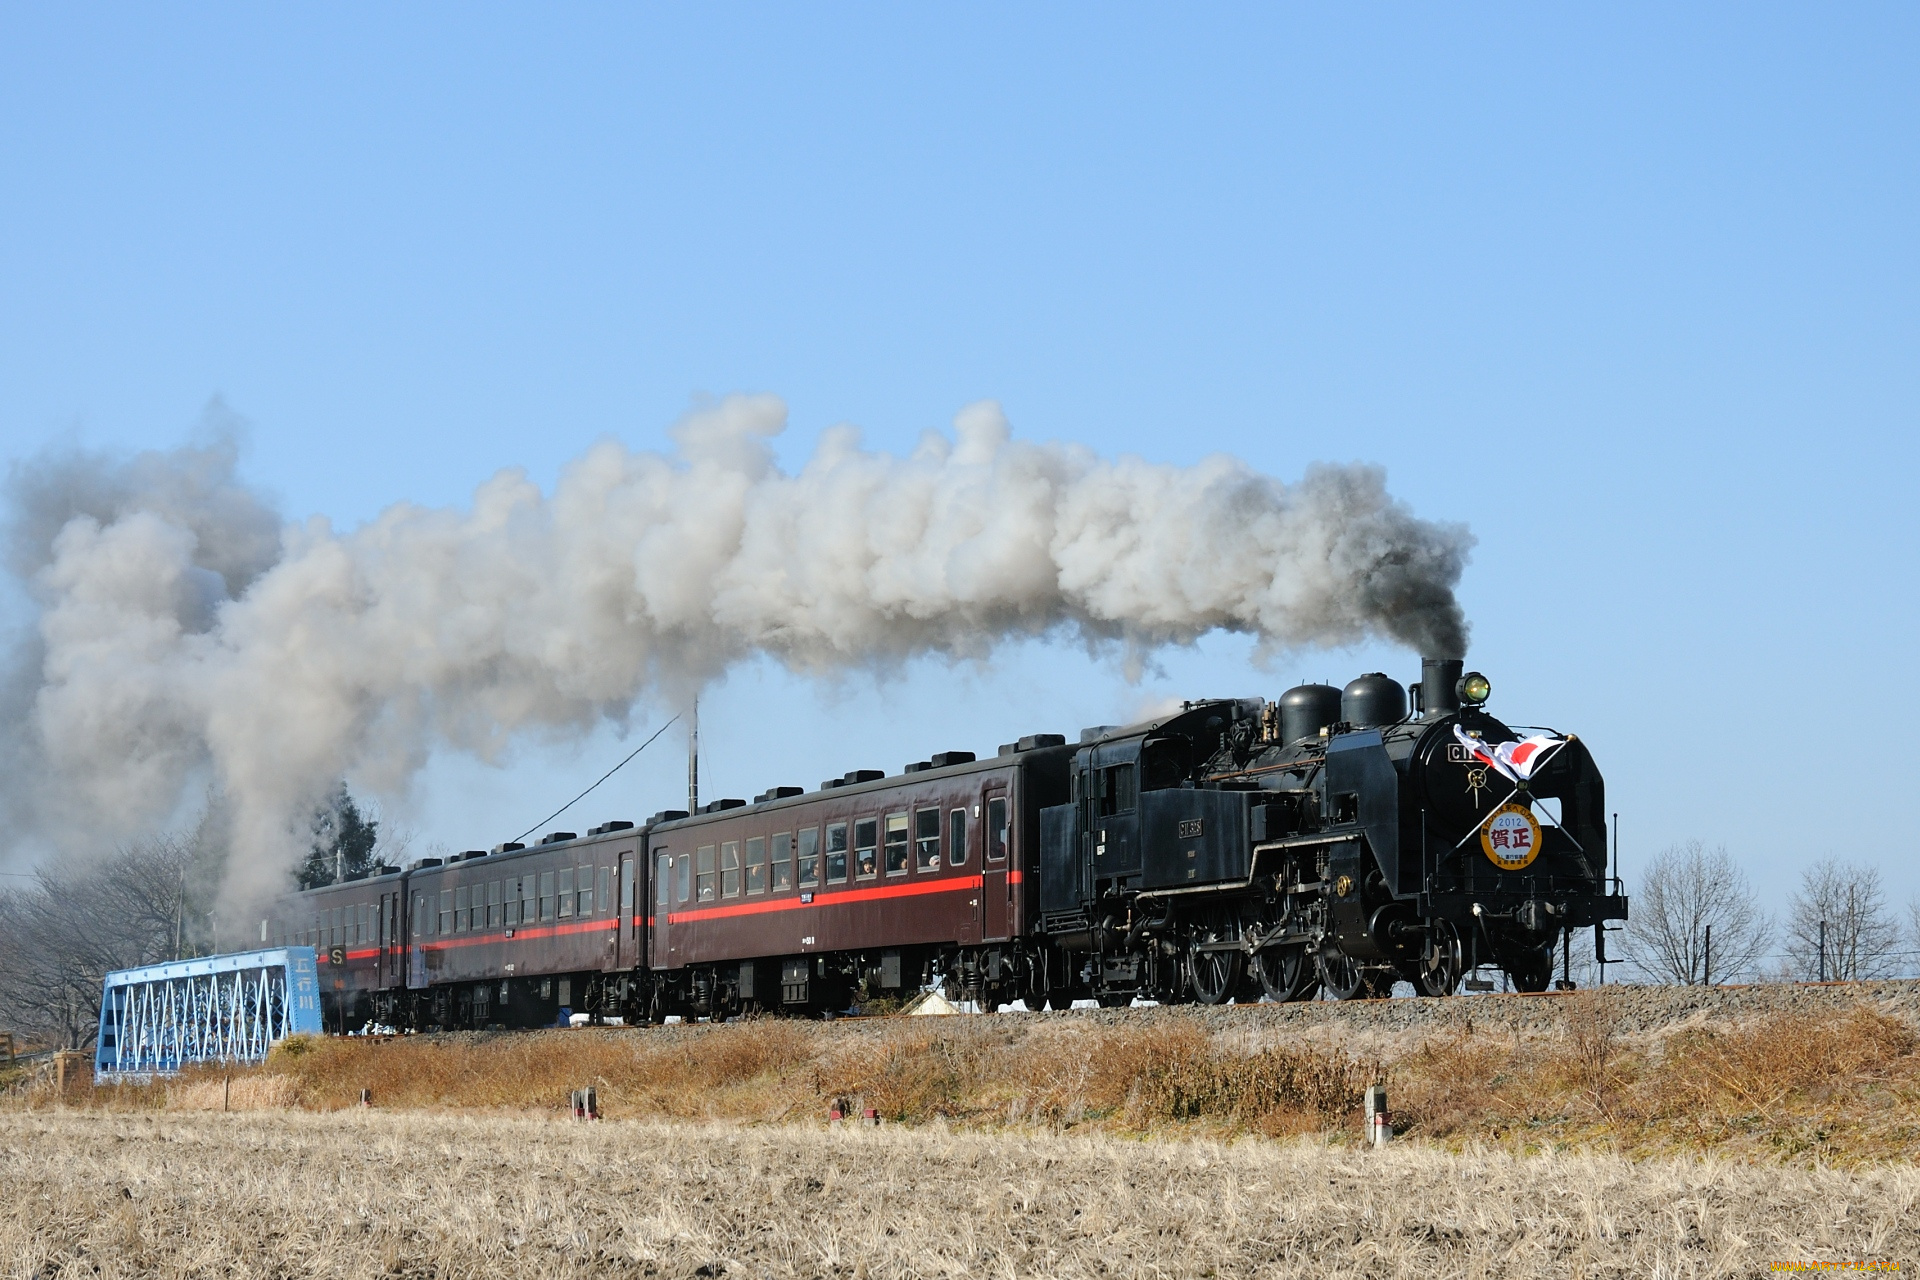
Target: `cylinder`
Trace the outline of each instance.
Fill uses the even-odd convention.
[[[1460,707],[1457,686],[1463,672],[1463,660],[1423,657],[1420,690],[1420,709],[1426,717],[1436,717],[1458,711]]]
[[[1395,724],[1405,719],[1407,714],[1406,692],[1403,686],[1383,673],[1376,672],[1363,675],[1348,684],[1340,696],[1340,719],[1355,728],[1377,727]]]
[[[1279,700],[1281,741],[1288,746],[1304,740],[1317,738],[1321,730],[1341,719],[1341,692],[1334,687],[1321,684],[1305,684],[1288,690]]]

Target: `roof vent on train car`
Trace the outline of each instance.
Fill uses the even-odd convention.
[[[828,790],[840,788],[848,784],[844,778],[824,779],[820,785],[820,790]]]
[[[1120,726],[1110,725],[1098,725],[1081,729],[1079,740],[1079,744],[1084,745],[1098,741]]]
[[[486,850],[467,850],[449,857],[448,862],[457,862],[489,856]]]
[[[954,765],[974,762],[977,758],[974,752],[967,751],[949,751],[933,754],[929,762],[934,769],[940,769]]]
[[[1001,756],[1007,756],[1039,749],[1066,745],[1064,735],[1044,733],[1024,736],[1015,743],[1002,745],[997,753]]]
[[[526,844],[518,842],[506,842],[494,847],[492,852],[496,854],[508,853],[526,849]]]
[[[929,759],[906,764],[903,769],[903,774],[912,774],[930,770],[934,767]]]
[[[847,772],[843,777],[843,785],[855,785],[882,779],[886,776],[882,770],[864,769],[858,769]]]
[[[1383,672],[1366,673],[1349,683],[1341,693],[1340,719],[1357,728],[1379,727],[1395,724],[1407,717],[1407,697],[1405,688]]]
[[[717,813],[746,806],[747,802],[743,799],[733,798],[723,798],[709,803],[701,808],[701,812],[707,814]]]
[[[399,874],[400,868],[396,866],[388,864],[378,864],[372,870],[371,874],[375,876],[383,876]]]
[[[571,841],[578,838],[577,833],[564,831],[555,831],[547,834],[540,839],[539,844],[543,846]]]
[[[614,820],[589,828],[587,835],[596,836],[633,829],[635,824],[630,821]]]
[[[686,810],[675,810],[662,810],[657,812],[648,819],[646,825],[653,826],[665,822],[687,819],[691,815]]]
[[[417,871],[443,865],[442,859],[431,857],[423,857],[412,862],[409,866],[409,871]]]
[[[804,794],[804,788],[796,786],[777,786],[768,789],[756,796],[753,803],[758,804],[794,797]]]

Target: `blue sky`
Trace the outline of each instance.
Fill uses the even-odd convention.
[[[1177,463],[1224,451],[1289,480],[1314,460],[1377,462],[1420,515],[1470,523],[1480,541],[1462,591],[1501,713],[1582,733],[1607,773],[1628,864],[1687,836],[1728,844],[1775,903],[1817,855],[1879,862],[1898,901],[1918,892],[1907,753],[1879,742],[1915,684],[1916,243],[1920,14],[1904,6],[1216,8],[1204,13],[1143,7],[364,7],[0,8],[0,452],[12,461],[51,446],[166,447],[191,438],[215,396],[250,425],[244,471],[294,519],[320,512],[349,527],[396,501],[457,505],[501,466],[523,466],[541,483],[603,435],[652,448],[697,397],[770,390],[790,403],[789,459],[840,421],[899,451],[977,398],[999,399],[1019,434]],[[1065,647],[1019,646],[981,668],[930,664],[826,688],[750,667],[708,696],[703,717],[708,795],[730,795],[1115,719],[1166,695],[1277,694],[1299,676],[1414,675],[1414,656],[1383,647],[1251,667],[1247,640],[1217,636],[1133,686],[1114,663]],[[562,802],[626,751],[612,729],[586,741],[523,743],[509,772],[445,757],[383,811],[425,846],[495,844]],[[677,804],[684,764],[669,736],[561,826]]]

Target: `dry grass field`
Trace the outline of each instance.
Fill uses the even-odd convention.
[[[741,1276],[1752,1275],[1777,1262],[1920,1262],[1914,1220],[1920,1193],[1920,983],[1864,987],[1589,992],[1557,997],[914,1019],[901,1018],[292,1042],[258,1070],[200,1073],[143,1087],[13,1087],[0,1113],[0,1265],[8,1275],[736,1275]],[[1401,1137],[1384,1153],[1360,1145],[1359,1096],[1373,1080],[1386,1082]],[[592,1126],[562,1119],[569,1089],[596,1087],[608,1120]],[[880,1128],[825,1123],[834,1100],[883,1116]]]
[[[1444,1150],[1410,1143],[1384,1152],[1331,1148],[1316,1140],[1150,1140],[916,1129],[567,1121],[479,1115],[341,1113],[114,1113],[69,1111],[0,1114],[0,1267],[13,1277],[348,1276],[1188,1277],[1752,1276],[1779,1262],[1920,1258],[1920,1173],[1903,1166],[1841,1172],[1721,1161]]]
[[[355,1105],[364,1087],[380,1108],[558,1114],[572,1088],[594,1085],[609,1118],[789,1124],[822,1122],[834,1098],[895,1123],[1147,1135],[1355,1138],[1364,1087],[1386,1083],[1397,1129],[1410,1138],[1458,1148],[1477,1143],[1522,1151],[1594,1150],[1627,1155],[1692,1154],[1802,1163],[1871,1163],[1920,1156],[1920,1037],[1913,1014],[1920,983],[1883,990],[1759,990],[1724,1011],[1648,1017],[1648,994],[1620,988],[1548,999],[1386,1003],[1366,1008],[1273,1006],[985,1017],[864,1019],[825,1024],[773,1019],[732,1025],[294,1042],[256,1071],[198,1074],[148,1088],[69,1089],[68,1105],[140,1109],[283,1108],[326,1110]],[[45,1091],[14,1096],[11,1106],[45,1105]]]

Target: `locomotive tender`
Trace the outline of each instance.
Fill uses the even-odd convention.
[[[859,769],[809,792],[795,787],[595,828],[394,869],[289,897],[263,925],[263,941],[317,946],[330,1027],[373,1022],[418,1029],[548,1025],[575,1012],[634,1021],[755,1011],[824,1014],[940,981],[957,998],[1064,1008],[1079,998],[1114,1007],[1142,997],[1162,1002],[1381,997],[1403,979],[1424,995],[1452,994],[1468,972],[1494,965],[1521,991],[1544,990],[1575,931],[1590,928],[1604,956],[1603,922],[1626,918],[1627,900],[1607,884],[1603,781],[1583,743],[1569,735],[1520,736],[1484,709],[1490,686],[1455,659],[1426,659],[1413,693],[1379,672],[1337,688],[1302,684],[1278,700],[1203,700],[1144,724],[1024,738],[986,759],[947,751],[890,776]]]

